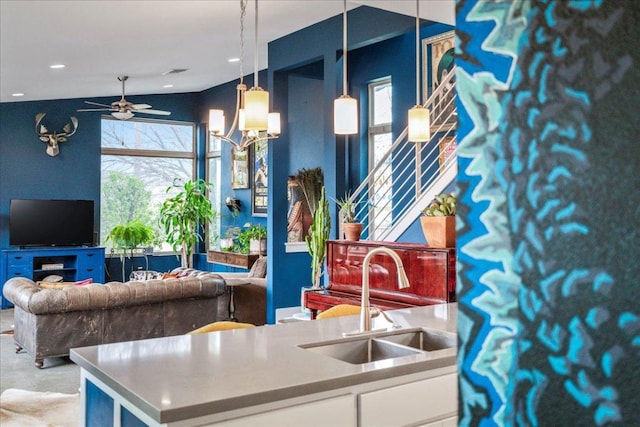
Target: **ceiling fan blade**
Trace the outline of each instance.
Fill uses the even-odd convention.
[[[150,114],[155,115],[170,115],[171,113],[167,111],[157,110],[145,109],[141,109],[143,110],[132,110],[138,113]]]
[[[112,105],[103,104],[95,102],[89,101],[83,101],[86,103],[90,105],[94,105],[103,107],[108,108],[112,108]]]
[[[132,104],[131,107],[135,110],[148,109],[152,108],[152,106],[147,104]]]
[[[111,111],[114,109],[110,108],[88,108],[86,109],[79,109],[76,111],[80,112],[84,112],[101,111]]]

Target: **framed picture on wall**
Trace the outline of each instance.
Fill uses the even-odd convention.
[[[268,200],[268,141],[264,140],[255,143],[251,146],[253,175],[252,196],[252,216],[267,216]]]
[[[422,40],[422,47],[423,103],[447,78],[449,74],[453,71],[454,63],[455,31],[450,31]],[[455,107],[453,82],[449,82],[442,90],[435,101],[434,106],[431,110],[431,123],[432,133],[448,131],[456,128],[457,118]]]
[[[455,137],[451,136],[447,136],[440,139],[439,144],[439,169],[442,174],[448,162],[453,160],[451,155],[455,154],[456,146],[455,141]]]
[[[243,149],[239,149],[235,147],[231,147],[231,189],[245,189],[249,188],[250,173],[249,166],[249,151],[247,148]]]

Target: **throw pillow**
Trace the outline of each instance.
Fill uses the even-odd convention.
[[[248,277],[251,278],[265,278],[267,273],[267,257],[259,257],[253,265],[250,270]]]
[[[38,281],[37,284],[42,288],[62,288],[72,286],[76,285],[75,284],[75,282],[54,282]]]

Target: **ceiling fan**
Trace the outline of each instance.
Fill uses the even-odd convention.
[[[98,103],[90,101],[85,101],[86,104],[102,107],[100,108],[90,108],[76,110],[80,112],[91,111],[111,111],[112,116],[116,117],[117,119],[126,120],[134,117],[134,113],[140,113],[156,115],[170,115],[171,113],[167,111],[157,110],[151,109],[151,105],[145,104],[133,104],[125,99],[125,83],[129,76],[119,76],[118,79],[122,84],[122,95],[121,99],[110,104],[110,105]]]

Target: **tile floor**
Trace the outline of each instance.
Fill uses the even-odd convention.
[[[10,388],[15,388],[32,391],[49,391],[63,393],[77,393],[80,383],[80,368],[67,358],[47,358],[42,369],[35,368],[33,358],[24,351],[16,354],[12,336],[1,334],[0,339],[0,392]],[[0,331],[13,330],[13,309],[0,310]]]

